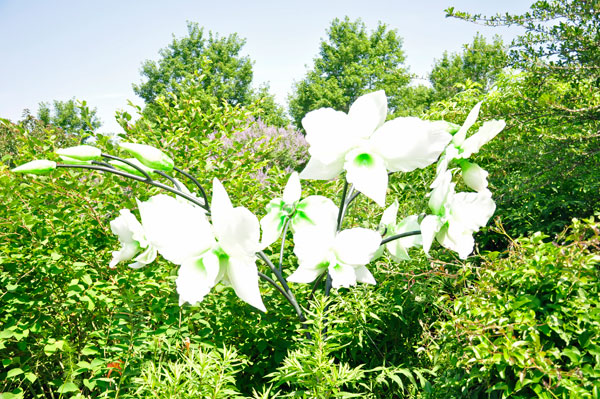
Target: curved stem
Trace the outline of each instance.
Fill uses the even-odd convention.
[[[314,294],[319,284],[323,278],[327,273],[322,273],[322,274],[318,276],[316,280],[314,282],[313,287],[309,296],[309,300],[315,299],[314,298]]]
[[[208,207],[208,201],[206,193],[203,187],[202,186],[195,177],[188,173],[176,167],[172,168],[179,173],[190,179],[199,190],[204,200]]]
[[[209,208],[200,202],[194,197],[169,186],[153,180],[148,180],[130,173],[125,172],[117,169],[100,166],[90,165],[79,165],[57,164],[56,167],[61,168],[84,169],[101,171],[110,173],[125,177],[157,187],[163,189],[181,197],[207,210]]]
[[[418,231],[414,230],[416,231],[411,231],[391,236],[386,238],[381,241],[380,245],[383,245],[389,242],[402,238],[410,236],[417,235],[421,234],[421,231]]]
[[[284,225],[282,239],[280,250],[279,265],[278,263],[279,272],[282,273],[282,266],[283,260],[284,248],[287,232],[290,222],[291,218],[287,218],[287,219]]]
[[[259,251],[257,254],[269,267],[274,274],[281,285],[287,294],[286,298],[287,298],[291,305],[293,306],[301,321],[304,322],[306,319],[293,293],[290,289],[286,281],[282,275],[271,261],[266,255],[263,251]]]
[[[344,184],[344,186],[342,194],[340,201],[338,216],[337,221],[337,228],[336,232],[340,230],[342,224],[345,206],[347,190],[348,190],[348,183],[345,179]]]
[[[177,190],[182,191],[180,186],[175,179],[164,172],[163,171],[155,170],[154,172],[164,177],[170,181],[176,188]]]
[[[115,156],[108,154],[102,153],[101,156],[105,158],[119,161],[124,163],[132,167],[138,171],[146,177],[146,180],[151,181],[153,180],[148,173],[137,165],[131,162],[126,159]]]
[[[259,277],[268,282],[272,285],[290,302],[290,299],[288,295],[283,288],[279,285],[272,279],[266,275],[260,272],[258,272]]]

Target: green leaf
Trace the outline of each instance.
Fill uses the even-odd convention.
[[[58,389],[58,393],[63,393],[74,392],[79,391],[79,389],[76,384],[75,384],[72,382],[64,382]]]
[[[24,371],[20,368],[15,368],[10,370],[9,370],[7,374],[7,378],[14,378],[14,377],[24,373]]]

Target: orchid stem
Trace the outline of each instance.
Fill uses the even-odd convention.
[[[146,180],[151,181],[153,180],[148,173],[137,165],[125,159],[115,156],[108,154],[106,154],[102,153],[101,156],[108,159],[116,160],[120,162],[124,163],[132,167],[138,171],[146,177]]]
[[[346,203],[346,198],[348,190],[348,183],[346,179],[344,179],[344,185],[340,201],[339,210],[337,219],[337,223],[336,232],[340,231],[345,213]],[[325,295],[328,296],[331,289],[332,280],[330,275],[328,271],[325,286]]]
[[[181,197],[207,210],[208,212],[208,207],[200,202],[192,196],[166,185],[151,179],[149,180],[114,168],[92,165],[80,165],[58,164],[55,167],[60,168],[85,169],[110,173],[129,178],[133,180],[145,183],[165,190]]]
[[[421,234],[421,231],[417,230],[413,231],[411,231],[391,236],[386,238],[381,241],[380,245],[383,245],[389,242],[402,238],[410,236],[417,235]]]
[[[303,323],[306,319],[293,293],[290,289],[287,283],[282,275],[271,261],[266,255],[263,251],[259,251],[257,254],[269,267],[274,274],[281,285],[287,294],[286,298],[294,308],[299,318]]]
[[[179,173],[190,179],[199,190],[204,200],[208,207],[208,201],[206,193],[203,187],[202,186],[195,177],[188,173],[176,167],[172,168]]]
[[[180,186],[175,179],[164,172],[163,171],[155,170],[154,172],[162,176],[167,179],[175,186],[177,190],[182,191]]]
[[[291,218],[287,218],[287,219],[284,225],[282,239],[280,250],[279,264],[278,265],[279,271],[281,275],[282,272],[282,267],[285,244],[287,232]]]

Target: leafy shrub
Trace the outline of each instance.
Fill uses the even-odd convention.
[[[439,364],[445,371],[438,380],[437,397],[546,398],[597,398],[600,394],[600,348],[598,344],[600,337],[600,271],[599,267],[600,223],[592,220],[574,221],[571,229],[560,237],[560,242],[549,241],[547,236],[541,233],[514,241],[507,254],[492,253],[485,257],[480,267],[470,264],[465,265],[460,273],[462,281],[468,284],[457,297],[445,296],[440,299],[448,304],[448,319],[437,322],[431,342],[436,352],[440,350],[445,361]]]

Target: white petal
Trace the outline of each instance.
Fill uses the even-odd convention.
[[[285,214],[276,208],[272,208],[260,221],[262,232],[261,244],[261,248],[265,248],[275,242],[279,237],[282,231],[285,221]]]
[[[461,259],[466,259],[473,250],[474,245],[473,232],[470,230],[466,229],[458,223],[450,224],[443,227],[441,231],[436,236],[437,240],[442,246],[458,253]]]
[[[380,225],[385,226],[383,227],[390,226],[395,226],[399,207],[399,204],[397,200],[394,200],[394,201],[383,213],[381,218]]]
[[[487,175],[488,177],[488,172],[483,169],[476,164],[464,161],[459,165],[461,166],[462,176],[465,183],[468,187],[478,192],[486,190],[488,186]]]
[[[493,120],[484,123],[478,131],[473,135],[465,140],[461,147],[463,151],[460,155],[464,158],[468,158],[473,154],[478,152],[481,147],[495,137],[499,132],[503,130],[506,124],[504,120]]]
[[[165,259],[179,265],[187,259],[199,256],[214,246],[214,240],[211,227],[202,209],[185,202],[181,202],[172,197],[163,194],[152,197],[146,202],[137,201],[146,237]]]
[[[429,207],[433,212],[435,214],[441,215],[445,204],[453,194],[455,185],[452,181],[452,175],[451,171],[446,171],[442,174],[437,176],[431,186],[434,189],[429,193],[430,198],[428,203]]]
[[[137,256],[133,260],[136,261],[128,266],[134,269],[138,269],[151,263],[155,260],[157,255],[157,249],[150,245],[146,249],[146,250],[141,253]]]
[[[313,282],[316,278],[322,274],[327,270],[326,266],[322,267],[318,267],[321,265],[316,265],[308,266],[301,264],[299,266],[287,279],[288,282],[303,283],[308,283]]]
[[[299,202],[296,207],[296,211],[292,219],[291,225],[292,231],[295,232],[305,227],[319,226],[320,228],[329,229],[335,232],[337,225],[338,207],[330,199],[323,196],[314,195],[306,198]]]
[[[113,269],[119,263],[123,261],[127,261],[133,258],[140,251],[140,247],[138,243],[134,242],[126,242],[128,243],[123,243],[121,249],[117,251],[112,251],[112,259],[108,266]]]
[[[495,203],[491,197],[491,193],[488,190],[476,193],[459,193],[455,194],[447,205],[448,220],[451,225],[457,222],[464,226],[467,229],[473,232],[486,225],[493,214],[495,210]]]
[[[312,227],[306,227],[299,230],[294,234],[294,254],[298,257],[299,263],[310,269],[321,263],[328,261],[331,255],[335,239],[335,229],[321,226],[316,226]]]
[[[436,235],[441,229],[443,224],[440,217],[433,215],[427,215],[422,221],[420,225],[422,239],[423,249],[426,254],[429,255],[429,251]]]
[[[482,102],[478,102],[470,112],[467,117],[465,121],[457,133],[454,135],[452,140],[455,145],[460,146],[465,140],[466,134],[468,130],[477,120]]]
[[[311,157],[308,163],[300,174],[299,177],[303,179],[322,180],[327,180],[332,179],[336,177],[343,171],[344,161],[345,158],[343,157],[336,159],[331,163],[326,164],[321,162],[315,157]]]
[[[376,282],[373,276],[369,270],[364,266],[362,266],[355,268],[356,280],[358,282],[360,282],[374,285],[377,283]]]
[[[385,206],[385,199],[388,181],[388,176],[385,164],[379,156],[374,154],[355,149],[351,151],[347,154],[344,166],[347,172],[346,177],[348,183],[354,184],[355,188],[366,196],[372,199],[380,206]]]
[[[221,247],[228,255],[241,257],[248,256],[253,257],[255,253],[260,249],[260,225],[257,217],[244,207],[239,207],[233,208],[230,200],[223,186],[216,177],[213,181],[213,198],[211,204],[211,214],[214,233]]]
[[[420,234],[410,236],[394,240],[386,244],[386,247],[394,260],[409,260],[410,258],[407,250],[412,247],[418,246],[422,245],[422,238]],[[418,222],[418,215],[412,215],[407,217],[400,222],[395,230],[393,235],[410,232],[411,231],[420,231],[420,226]]]
[[[343,263],[355,266],[355,267],[362,266],[369,263],[380,246],[381,241],[381,237],[377,232],[363,228],[353,228],[339,232],[336,236],[334,244],[334,251],[338,259]]]
[[[452,137],[441,125],[413,117],[405,117],[392,120],[387,122],[372,135],[371,142],[374,149],[385,161],[388,170],[393,172],[400,171],[406,172],[425,167],[436,161]]]
[[[194,258],[186,260],[180,267],[176,281],[176,286],[179,297],[180,306],[186,302],[194,304],[202,301],[204,297],[212,288],[216,283],[216,278],[220,269],[218,257],[213,252],[209,252],[202,257]]]
[[[387,116],[387,99],[384,91],[380,90],[359,97],[351,106],[348,113],[351,123],[351,127],[355,137],[365,139],[369,138],[376,129],[383,125]]]
[[[349,118],[344,112],[336,111],[330,108],[323,108],[310,112],[302,119],[302,124],[306,132],[306,140],[309,144],[309,154],[320,162],[326,164],[330,164],[343,157],[348,150],[355,144],[347,135],[352,129]]]
[[[290,176],[287,183],[283,193],[283,201],[287,204],[292,204],[299,200],[301,196],[301,187],[300,180],[299,176],[297,172],[293,172]]]
[[[338,288],[343,287],[348,288],[351,286],[355,286],[357,282],[357,278],[355,269],[353,266],[344,264],[338,264],[334,266],[330,265],[328,269],[330,275],[332,279],[332,288]]]
[[[133,236],[135,232],[141,232],[143,236],[143,230],[142,226],[136,218],[130,211],[129,209],[121,209],[120,212],[120,216],[119,216],[110,222],[111,231],[118,236],[119,240],[123,243],[129,243],[134,241]]]
[[[252,306],[264,312],[267,312],[261,297],[259,286],[259,278],[254,256],[250,257],[230,257],[227,262],[227,276],[238,297]]]

